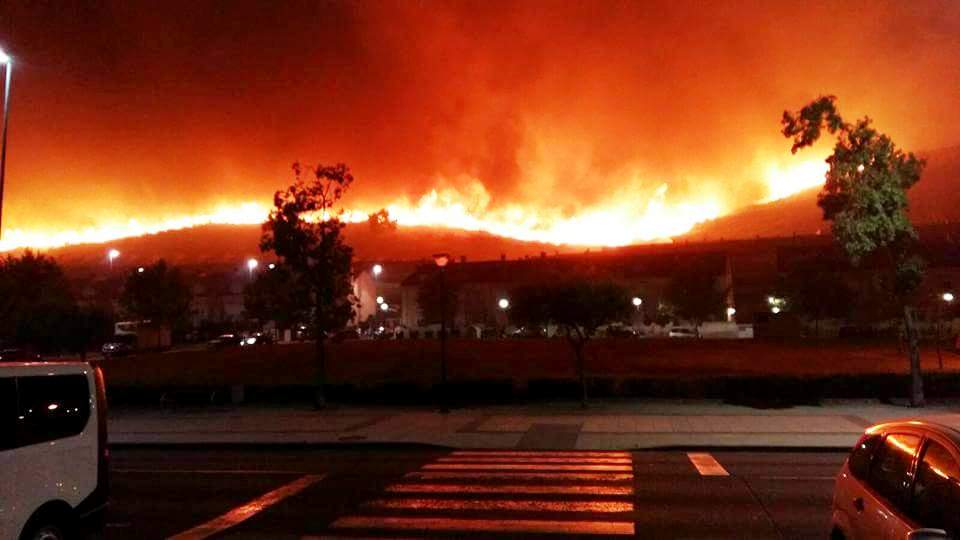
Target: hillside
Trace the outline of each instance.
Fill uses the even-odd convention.
[[[70,267],[86,267],[106,264],[105,253],[108,248],[116,248],[122,253],[116,264],[125,267],[147,264],[162,257],[174,264],[192,266],[236,265],[250,257],[261,256],[258,247],[260,225],[209,225],[199,227],[119,240],[105,244],[94,244],[63,247],[48,252],[64,265]],[[347,226],[346,240],[355,249],[355,258],[359,260],[409,260],[429,258],[433,253],[446,252],[456,257],[465,256],[471,259],[495,259],[503,255],[512,258],[567,251],[581,251],[582,248],[564,248],[552,245],[519,241],[479,232],[443,230],[418,227],[404,228],[391,232],[375,233],[365,224]]]
[[[730,215],[702,224],[686,235],[690,239],[719,239],[748,238],[758,236],[788,236],[794,234],[815,234],[818,230],[827,233],[830,225],[822,220],[820,208],[816,205],[818,189],[813,189],[776,202],[748,207]],[[960,221],[960,145],[922,154],[927,160],[927,166],[919,183],[910,190],[911,215],[916,224],[928,224]]]

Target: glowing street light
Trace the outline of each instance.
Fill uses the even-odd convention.
[[[735,314],[736,314],[736,309],[731,306],[726,308],[726,315],[727,313],[728,320],[732,320]]]
[[[383,296],[377,296],[376,299],[376,303],[379,305],[384,303],[384,301],[385,301]]]
[[[274,263],[269,263],[268,265],[268,269],[272,270],[276,268],[276,264]]]
[[[637,311],[639,311],[641,306],[642,306],[643,301],[641,297],[637,296],[633,297],[631,301],[632,305],[636,308]]]
[[[500,298],[498,301],[498,307],[503,310],[505,310],[509,308],[510,304],[509,300],[506,298]]]
[[[386,312],[389,310],[389,306],[386,302],[380,304],[380,309],[385,312]]]
[[[145,272],[145,268],[141,266],[142,267],[138,267],[137,270],[138,273],[143,273]]]
[[[951,303],[955,300],[955,295],[951,292],[946,292],[942,294],[942,299],[944,302]]]
[[[383,271],[383,266],[380,264],[374,264],[372,267],[372,273],[374,277],[378,277]]]
[[[112,249],[108,250],[107,256],[109,264],[111,271],[113,268],[114,260],[120,256],[120,251],[115,248],[110,248]]]
[[[258,266],[259,264],[258,260],[254,258],[247,259],[246,265],[248,270],[248,275],[251,279],[254,271]]]
[[[771,308],[771,312],[774,314],[778,314],[781,312],[781,308],[778,306],[774,306]]]
[[[2,218],[3,192],[5,173],[5,167],[9,113],[11,80],[12,74],[12,58],[0,48],[0,63],[4,68],[5,75],[4,80],[3,107],[2,132],[0,135],[0,237],[2,237]]]

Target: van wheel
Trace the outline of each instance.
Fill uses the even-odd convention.
[[[26,538],[30,540],[64,540],[67,538],[62,529],[57,524],[48,524],[31,531],[27,534]]]

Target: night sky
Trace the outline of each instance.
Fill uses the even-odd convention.
[[[714,194],[728,208],[755,202],[767,196],[761,172],[771,163],[790,166],[789,143],[778,133],[781,111],[798,108],[822,92],[835,94],[845,115],[868,115],[906,149],[926,150],[960,143],[960,2],[549,2],[245,2],[241,1],[141,2],[0,2],[0,43],[15,59],[4,226],[53,231],[133,218],[146,220],[205,210],[218,203],[268,202],[273,191],[288,182],[290,162],[347,162],[358,178],[347,205],[374,208],[404,196],[415,200],[434,187],[456,188],[493,208],[517,204],[573,215],[583,208],[630,196],[641,205],[661,183],[669,184],[669,201]],[[824,148],[803,157],[824,157]]]

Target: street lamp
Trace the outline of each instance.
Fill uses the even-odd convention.
[[[498,301],[498,306],[501,310],[505,310],[509,308],[510,304],[509,300],[506,298],[500,298]]]
[[[376,299],[376,303],[379,305],[384,303],[384,297],[382,296],[377,296]]]
[[[386,312],[389,310],[389,306],[386,302],[380,304],[380,309],[385,312]]]
[[[728,319],[728,321],[732,321],[736,313],[736,309],[731,306],[726,308],[726,312]]]
[[[112,248],[108,251],[107,256],[109,264],[111,271],[113,268],[114,260],[120,256],[120,251],[114,248]]]
[[[259,264],[258,260],[254,258],[247,259],[246,265],[248,270],[248,275],[251,279],[254,271],[258,266]]]
[[[8,123],[9,115],[10,93],[12,70],[12,58],[0,48],[0,63],[4,68],[5,75],[4,80],[2,134],[0,136],[0,238],[2,238],[2,217],[3,195],[7,140]]]
[[[941,338],[942,314],[942,305],[938,303],[937,305],[936,338],[936,348],[940,370],[943,370],[943,360],[941,350]],[[955,299],[954,293],[947,291],[941,294],[941,300],[949,306]]]
[[[642,298],[636,296],[632,298],[631,302],[638,312],[639,312],[643,302]]]
[[[372,273],[374,277],[378,277],[382,272],[383,268],[381,264],[374,264],[372,268]]]
[[[780,307],[775,305],[771,308],[771,312],[774,314],[778,314],[781,312],[781,308]]]
[[[137,272],[139,273],[143,273],[145,272],[145,268],[141,266],[142,267],[138,267]]]
[[[953,293],[951,292],[946,292],[942,294],[942,298],[944,302],[951,303],[954,301],[955,297]]]
[[[448,254],[444,253],[440,253],[433,256],[436,265],[439,269],[441,308],[440,349],[441,387],[441,413],[448,413],[447,400],[447,366],[446,351],[447,329],[447,301],[445,277],[445,268],[449,262],[450,258]]]
[[[268,269],[272,270],[276,268],[276,264],[274,263],[269,263],[268,265]]]

